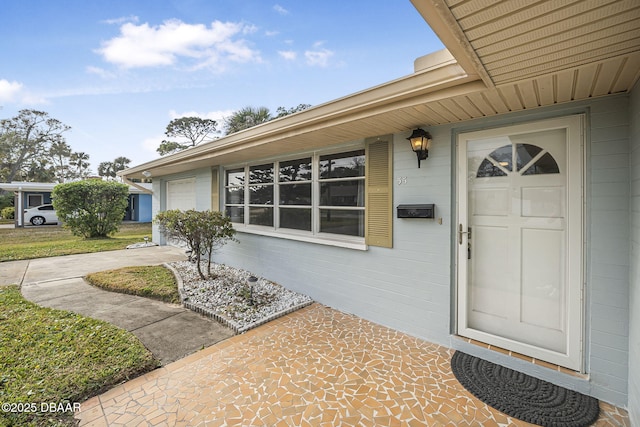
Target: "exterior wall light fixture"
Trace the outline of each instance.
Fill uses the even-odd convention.
[[[416,128],[418,129],[413,130],[412,134],[406,139],[410,141],[412,150],[416,153],[418,161],[418,166],[420,169],[420,164],[421,160],[425,160],[428,156],[428,152],[431,145],[431,135],[427,132],[420,128]]]

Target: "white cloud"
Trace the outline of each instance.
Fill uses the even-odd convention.
[[[309,50],[304,53],[306,60],[307,64],[311,66],[315,66],[326,67],[329,63],[329,59],[334,55],[333,51],[326,49],[321,49],[319,50]]]
[[[292,61],[296,59],[297,55],[298,54],[294,51],[278,51],[278,54],[283,58],[286,60]]]
[[[166,139],[166,137],[163,133],[158,135],[155,135],[144,139],[141,144],[142,147],[145,151],[153,153],[157,155],[157,149],[160,145],[162,141]]]
[[[118,25],[123,24],[127,22],[132,22],[136,23],[140,21],[139,20],[138,16],[132,15],[128,15],[130,16],[118,17],[120,18],[107,19],[103,21],[102,22],[106,24],[113,25]]]
[[[126,23],[120,27],[120,35],[105,42],[97,51],[106,61],[124,68],[153,67],[174,65],[181,59],[187,59],[194,69],[210,67],[223,70],[228,62],[241,62],[260,61],[259,52],[250,48],[246,40],[236,37],[242,34],[249,34],[257,31],[256,27],[240,23],[213,21],[209,27],[202,24],[187,24],[179,20],[169,20],[158,26],[151,26],[146,23],[139,25]]]
[[[15,81],[9,81],[5,79],[0,79],[0,103],[8,103],[32,105],[47,104],[48,102],[44,97],[35,95],[26,90],[25,89],[22,83]]]
[[[273,8],[278,14],[283,15],[288,15],[290,12],[279,4],[277,4],[273,6]]]
[[[99,67],[91,66],[86,66],[86,71],[91,74],[95,74],[99,76],[104,79],[113,79],[117,77],[115,73],[111,72]]]
[[[10,82],[3,78],[0,82],[0,102],[11,102],[16,100],[22,90],[23,86],[21,83],[14,81]]]

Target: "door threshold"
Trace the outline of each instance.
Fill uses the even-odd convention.
[[[458,335],[454,335],[455,338],[459,339],[482,348],[516,358],[529,363],[578,378],[585,379],[589,377],[587,374],[538,359],[500,347]]]

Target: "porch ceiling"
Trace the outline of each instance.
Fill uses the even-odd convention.
[[[433,65],[411,75],[218,140],[184,152],[129,169],[122,174],[139,178],[146,169],[156,176],[212,165],[237,163],[276,155],[280,153],[309,150],[387,133],[410,132],[412,128],[451,123],[630,91],[640,76],[640,2],[636,0],[410,0],[447,47],[448,52],[435,54],[425,63]]]
[[[624,63],[631,53],[640,51],[640,3],[636,0],[548,0],[542,1],[520,0],[445,0],[447,6],[465,37],[493,82],[497,85],[516,82],[573,69],[585,69],[585,74],[580,81],[574,80],[574,91],[580,90],[577,85],[595,86],[603,83],[599,78],[600,74],[613,74],[606,77],[606,86],[598,89],[614,91],[630,89],[624,76],[616,77],[625,67]]]

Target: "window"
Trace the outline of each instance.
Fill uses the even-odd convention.
[[[281,162],[279,164],[279,224],[281,228],[310,231],[312,231],[312,159],[310,157],[296,160]]]
[[[558,165],[554,158],[544,149],[535,145],[517,143],[519,144],[506,145],[499,148],[490,153],[482,162],[478,169],[476,177],[480,178],[505,176],[512,172],[517,172],[523,175],[556,174],[560,172]],[[516,165],[516,170],[513,169],[514,160]]]
[[[263,164],[265,165],[251,166],[249,169],[249,183],[248,187],[249,201],[249,224],[268,226],[273,226],[274,190],[274,164]]]
[[[27,207],[29,208],[39,206],[43,204],[43,195],[41,194],[27,194]]]
[[[226,171],[225,188],[226,214],[230,217],[232,222],[239,223],[244,223],[244,210],[245,190],[244,186],[245,182],[245,173],[244,169],[232,169]]]
[[[350,235],[364,237],[364,210],[365,182],[364,178],[365,164],[364,149],[345,153],[321,156],[319,164],[320,212],[320,232]]]
[[[364,238],[365,198],[365,153],[362,149],[353,151],[310,156],[289,160],[230,169],[225,170],[225,210],[232,222],[249,226],[267,227],[287,233],[306,233],[312,236],[326,233]]]

